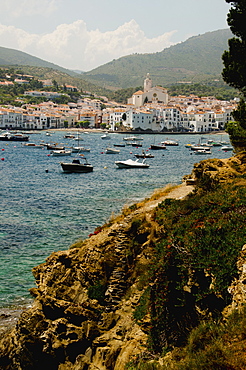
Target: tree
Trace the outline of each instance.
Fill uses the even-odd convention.
[[[58,91],[59,87],[57,82],[54,78],[54,80],[52,80],[53,88],[54,86],[55,91]]]
[[[236,121],[227,125],[226,129],[230,136],[231,141],[236,151],[245,150],[246,146],[246,28],[245,24],[246,14],[246,0],[232,1],[226,0],[227,3],[232,3],[232,7],[227,16],[227,21],[232,33],[236,36],[228,40],[229,50],[224,52],[222,56],[224,67],[222,74],[224,81],[231,86],[238,89],[241,94],[240,102],[237,109],[232,116]]]

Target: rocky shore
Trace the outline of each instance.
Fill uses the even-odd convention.
[[[33,272],[37,286],[30,291],[35,300],[32,307],[23,312],[13,330],[2,337],[0,345],[0,368],[7,370],[47,369],[72,370],[121,370],[134,358],[143,354],[147,347],[147,329],[150,325],[148,314],[140,326],[134,318],[134,312],[146,288],[149,262],[153,254],[153,243],[158,237],[159,231],[153,215],[157,206],[166,199],[184,199],[199,191],[198,187],[202,179],[209,177],[210,181],[230,181],[241,173],[245,173],[246,165],[246,154],[241,154],[226,160],[206,160],[196,164],[192,173],[184,179],[184,184],[177,186],[170,186],[157,192],[149,199],[123,210],[122,214],[97,230],[88,239],[73,245],[66,251],[53,253],[43,264],[34,268]],[[240,302],[234,296],[233,303],[235,307],[245,300],[244,285],[240,279],[241,289],[235,281],[230,293],[236,292]],[[137,244],[133,243],[136,224],[140,224]],[[245,271],[245,260],[241,258],[240,271]]]

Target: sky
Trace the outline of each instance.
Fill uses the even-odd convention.
[[[190,37],[221,29],[229,28],[226,20],[230,5],[223,0],[88,0],[1,0],[0,25],[0,46],[22,51],[71,70],[89,71],[97,67],[120,57],[136,53],[152,53],[160,51],[170,46],[186,40]]]

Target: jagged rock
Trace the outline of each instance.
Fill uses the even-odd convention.
[[[150,319],[148,314],[144,317],[141,328],[133,318],[133,314],[142,294],[146,288],[145,283],[139,279],[140,274],[145,271],[151,257],[151,238],[155,238],[158,232],[152,222],[153,230],[143,230],[144,239],[136,249],[132,246],[130,233],[132,220],[136,217],[151,221],[151,216],[155,207],[166,198],[182,198],[194,190],[193,186],[182,185],[172,190],[161,197],[147,202],[140,208],[125,217],[121,216],[111,225],[105,227],[97,234],[82,242],[78,242],[67,251],[53,253],[44,263],[34,268],[33,273],[36,280],[37,287],[31,290],[34,300],[33,307],[22,314],[16,326],[11,333],[2,338],[0,345],[0,368],[7,370],[42,370],[46,368],[50,370],[122,370],[132,356],[141,353],[146,348],[147,338],[146,332],[150,324]],[[216,176],[220,173],[223,178],[232,178],[239,170],[238,165],[246,167],[245,156],[241,155],[226,161],[221,160],[203,163],[195,168],[193,175],[200,179],[205,172]],[[245,262],[241,266],[242,277],[240,281],[240,289],[233,295],[235,303],[245,299],[245,289],[246,271]],[[187,286],[187,291],[192,292],[192,287]]]
[[[191,174],[184,176],[183,181],[190,180],[197,184],[207,176],[212,180],[217,180],[221,182],[230,181],[240,175],[246,172],[246,151],[228,159],[218,159],[212,158],[214,159],[203,160],[195,164]]]
[[[224,313],[226,315],[235,309],[240,309],[244,304],[245,306],[246,298],[246,243],[243,247],[237,263],[238,273],[239,277],[233,281],[231,285],[228,289],[229,292],[232,296],[232,301],[231,305],[227,307]]]

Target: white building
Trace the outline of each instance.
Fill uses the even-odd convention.
[[[126,120],[122,122],[124,126],[130,129],[137,130],[137,129],[146,130],[159,130],[159,124],[156,124],[156,121],[154,117],[154,113],[149,111],[138,111],[131,109],[130,110],[126,112]]]
[[[109,109],[108,125],[109,125],[111,130],[117,130],[117,126],[123,123],[123,118],[125,117],[126,113],[126,109],[122,108],[116,108],[114,109]]]
[[[161,127],[161,131],[166,130],[175,131],[173,130],[177,131],[180,129],[181,117],[180,110],[175,107],[165,107],[160,113],[160,118],[161,124],[160,129]]]
[[[69,96],[65,94],[61,94],[56,92],[38,91],[38,90],[36,91],[26,91],[25,90],[24,95],[29,96],[40,98],[41,97],[51,99],[58,98],[62,96],[62,95]]]
[[[0,111],[0,128],[6,129],[17,128],[22,128],[23,121],[23,117],[22,112],[15,112],[14,110],[6,109],[5,109]]]

